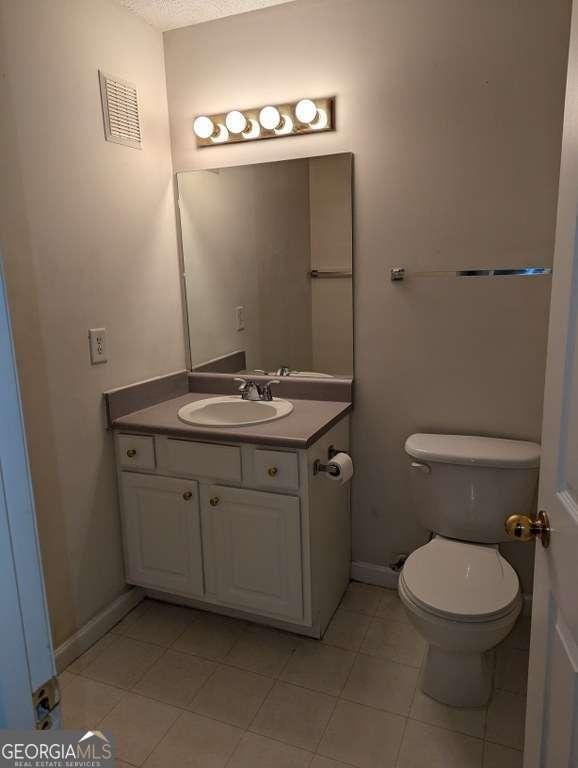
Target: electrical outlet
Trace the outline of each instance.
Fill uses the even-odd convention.
[[[236,320],[236,331],[243,331],[245,328],[245,306],[239,306],[235,308]]]
[[[90,329],[88,334],[89,338],[91,363],[94,365],[107,362],[106,345],[106,328],[98,328],[96,329]]]

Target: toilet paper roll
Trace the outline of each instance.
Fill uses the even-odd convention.
[[[329,473],[325,473],[325,477],[334,482],[338,482],[341,486],[350,481],[353,475],[354,469],[352,459],[348,454],[342,452],[335,455],[328,463],[330,465],[337,466],[339,470],[339,475],[334,476]]]

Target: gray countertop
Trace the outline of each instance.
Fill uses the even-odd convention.
[[[250,426],[236,427],[200,427],[187,424],[178,418],[177,413],[182,406],[195,401],[214,396],[214,393],[190,393],[180,396],[117,418],[112,421],[113,429],[120,431],[163,434],[175,437],[213,441],[241,442],[304,448],[309,447],[352,409],[352,403],[315,400],[291,399],[295,409],[290,414],[278,420]]]

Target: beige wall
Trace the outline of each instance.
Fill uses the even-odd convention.
[[[162,43],[160,33],[105,0],[0,0],[1,101],[0,140],[0,240],[5,260],[28,436],[48,597],[55,643],[59,644],[125,588],[111,438],[104,430],[101,392],[106,389],[184,367],[184,357]],[[97,68],[138,84],[145,149],[138,151],[104,141]],[[109,363],[93,367],[89,363],[87,329],[102,326],[107,327]]]
[[[423,280],[392,286],[387,273],[391,265],[421,268],[549,264],[552,255],[570,0],[544,2],[444,0],[429,4],[420,0],[301,0],[295,3],[165,33],[165,50],[174,166],[179,169],[222,166],[344,151],[355,152],[355,195],[356,405],[353,423],[353,447],[357,470],[354,486],[354,559],[381,564],[425,541],[409,502],[407,464],[402,448],[405,437],[414,430],[487,433],[538,439],[540,430],[549,288],[548,280]],[[190,122],[196,113],[336,93],[338,130],[334,133],[196,150]],[[525,574],[530,559],[516,550]]]

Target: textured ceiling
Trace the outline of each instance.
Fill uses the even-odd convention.
[[[144,18],[149,24],[163,31],[200,23],[223,17],[242,13],[288,2],[293,0],[114,0],[117,4]]]

